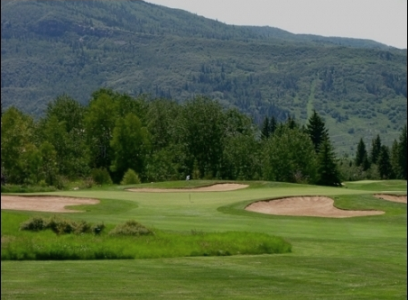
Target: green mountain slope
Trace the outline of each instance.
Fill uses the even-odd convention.
[[[1,93],[3,107],[13,105],[33,114],[40,114],[48,102],[64,92],[86,104],[92,92],[104,86],[133,95],[148,93],[155,97],[173,98],[182,101],[198,94],[205,94],[217,99],[225,106],[234,106],[250,114],[259,122],[265,115],[283,118],[292,115],[304,122],[315,108],[324,118],[338,150],[344,152],[354,151],[353,147],[362,136],[368,141],[378,133],[388,145],[399,135],[399,130],[406,121],[407,107],[407,55],[406,50],[393,49],[374,41],[338,38],[327,38],[310,35],[297,35],[275,28],[263,27],[231,26],[178,10],[150,4],[143,1],[24,1],[2,0],[1,5]]]

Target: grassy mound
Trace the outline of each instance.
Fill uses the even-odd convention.
[[[193,231],[188,233],[178,232],[169,232],[149,229],[135,221],[128,221],[115,227],[111,225],[106,226],[111,230],[107,233],[101,231],[96,234],[94,225],[84,222],[77,222],[56,217],[48,218],[34,217],[20,225],[20,230],[15,230],[13,234],[2,236],[2,243],[1,260],[81,260],[104,259],[137,259],[200,256],[220,256],[286,253],[291,252],[291,245],[280,237],[276,237],[263,233],[236,232],[208,233]],[[2,224],[8,223],[7,214],[3,214]],[[8,222],[12,222],[16,219],[10,218]]]

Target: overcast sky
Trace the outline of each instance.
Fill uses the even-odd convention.
[[[227,24],[244,25],[270,26],[286,30],[293,33],[303,33],[319,35],[370,39],[399,48],[407,49],[407,0],[251,0],[247,1],[237,0],[145,0],[148,2],[185,10],[212,19],[216,19]]]

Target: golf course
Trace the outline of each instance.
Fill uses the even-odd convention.
[[[106,186],[55,192],[28,194],[1,194],[2,232],[1,299],[139,299],[322,299],[407,299],[407,182],[400,180],[344,182],[342,187],[333,187],[257,181],[244,182],[200,181],[195,180],[122,186]],[[93,228],[94,232],[77,234],[48,230],[21,230],[32,220],[48,222],[59,219],[85,224],[87,229]],[[113,235],[118,225],[130,221],[141,225],[146,235],[122,236]],[[96,234],[98,223],[104,230]]]

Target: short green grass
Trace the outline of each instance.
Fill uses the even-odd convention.
[[[407,181],[395,180],[387,180],[383,181],[379,180],[378,181],[362,180],[364,181],[348,182],[344,183],[345,187],[350,189],[365,190],[369,191],[388,192],[401,192],[406,194],[407,192]]]
[[[407,249],[407,218],[406,204],[384,201],[371,196],[379,191],[406,191],[406,182],[356,183],[352,189],[348,182],[345,188],[337,188],[269,183],[254,183],[250,188],[237,191],[213,193],[171,193],[167,194],[133,193],[117,188],[99,190],[51,193],[69,196],[98,198],[102,200],[101,205],[81,207],[86,213],[68,214],[68,218],[114,224],[134,219],[147,226],[168,232],[191,232],[222,233],[234,231],[258,233],[281,236],[292,244],[292,253],[267,255],[242,255],[222,257],[180,257],[126,260],[68,261],[2,261],[2,299],[407,299],[407,293]],[[343,219],[333,219],[309,217],[292,217],[263,215],[244,211],[245,204],[253,201],[292,195],[324,195],[334,197],[336,206],[345,209],[380,209],[386,212],[384,215]],[[26,212],[12,212],[15,222],[23,221],[35,214]],[[2,228],[2,234],[11,229]],[[177,187],[183,187],[184,183],[179,182]],[[169,188],[176,185],[167,183]],[[198,185],[207,185],[204,181]]]

